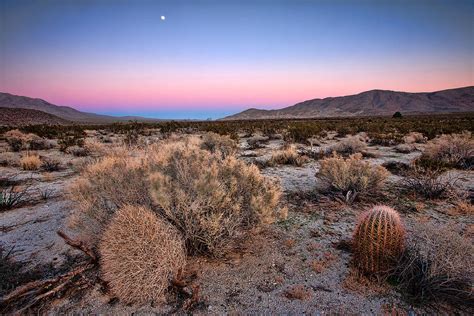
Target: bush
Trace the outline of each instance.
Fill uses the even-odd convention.
[[[283,215],[283,210],[278,207],[281,194],[279,186],[263,177],[256,166],[248,165],[231,156],[225,158],[189,145],[169,144],[160,148],[159,154],[151,158],[150,164],[154,172],[151,176],[151,194],[158,207],[158,211],[179,229],[185,237],[187,248],[190,253],[201,253],[217,256],[222,255],[243,232],[272,222],[277,218]]]
[[[99,246],[101,270],[103,278],[109,285],[112,292],[121,300],[129,304],[141,304],[163,300],[163,295],[170,284],[170,280],[175,277],[185,266],[185,252],[183,240],[178,231],[168,223],[159,218],[148,208],[133,206],[125,206],[117,211],[103,235]]]
[[[95,247],[98,239],[105,228],[108,222],[116,211],[124,205],[132,205],[151,206],[151,199],[149,198],[147,181],[148,175],[144,164],[140,159],[132,157],[126,152],[118,152],[106,157],[94,164],[86,166],[78,180],[70,187],[71,199],[77,203],[77,207],[70,220],[71,227],[78,229],[82,235],[81,237],[92,246]]]
[[[346,159],[336,155],[325,159],[321,161],[321,166],[317,177],[319,178],[329,186],[331,190],[342,193],[346,196],[349,194],[355,195],[371,193],[375,193],[381,189],[389,173],[383,166],[374,166],[367,162],[362,161],[362,154],[355,154]]]
[[[29,186],[21,186],[23,187],[18,186],[17,181],[12,177],[8,177],[4,178],[0,178],[0,212],[8,210],[19,206],[26,201],[26,197],[29,192]]]
[[[439,161],[451,166],[464,169],[471,169],[474,165],[474,141],[470,132],[465,132],[461,134],[442,135],[428,143],[423,154],[423,159]]]
[[[297,151],[295,147],[291,145],[284,148],[273,153],[270,159],[267,164],[270,166],[272,166],[280,164],[285,165],[289,165],[302,166],[309,159],[305,156],[301,156]]]
[[[353,238],[353,244],[354,258],[353,262],[362,273],[370,275],[380,275],[385,274],[393,269],[398,259],[403,252],[405,245],[405,231],[404,226],[397,212],[389,207],[380,205],[374,207],[370,210],[363,213],[360,218],[356,227]]]
[[[41,159],[36,155],[29,155],[22,157],[20,160],[20,165],[23,170],[29,170],[33,171],[34,170],[38,170],[41,165]]]
[[[403,188],[408,191],[422,196],[429,199],[439,198],[443,198],[455,191],[454,186],[456,179],[449,173],[445,173],[443,168],[424,167],[417,161],[415,161],[408,170],[403,173],[404,177],[401,182]]]
[[[207,150],[213,153],[220,153],[224,157],[231,155],[234,155],[237,151],[237,143],[228,136],[222,136],[218,134],[211,132],[203,135],[202,140],[201,149]]]
[[[17,129],[13,130],[11,130],[5,133],[4,136],[11,148],[11,150],[16,152],[21,150],[25,145],[28,138],[27,135]]]
[[[52,172],[61,170],[61,162],[57,159],[49,158],[45,158],[47,159],[44,159],[42,164],[41,167],[44,171]]]
[[[359,137],[355,136],[351,136],[340,141],[332,146],[327,150],[329,154],[335,152],[341,155],[347,156],[350,155],[358,153],[363,152],[367,147],[366,143],[360,140]]]
[[[9,166],[18,166],[19,162],[19,158],[14,154],[16,153],[8,152],[3,152],[1,153],[0,154],[0,166],[8,167]]]
[[[416,132],[412,132],[407,135],[403,137],[405,144],[424,143],[426,143],[427,139],[428,138],[424,137],[422,133]]]
[[[85,157],[89,155],[90,153],[87,148],[83,147],[75,146],[69,146],[65,151],[66,153],[71,154],[76,157]]]
[[[248,139],[247,140],[247,149],[249,149],[251,150],[265,147],[263,144],[268,142],[269,141],[269,137],[259,136],[255,136]]]
[[[397,111],[397,112],[394,113],[392,117],[395,118],[402,118],[403,117],[401,113]]]
[[[421,304],[432,304],[447,303],[456,308],[465,309],[474,307],[474,299],[472,289],[474,278],[474,256],[474,248],[472,242],[455,232],[452,227],[418,223],[409,240],[409,246],[399,261],[397,270],[394,274],[403,293],[416,303]]]

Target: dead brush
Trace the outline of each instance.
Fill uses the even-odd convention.
[[[455,176],[451,173],[446,171],[442,168],[427,168],[419,164],[415,161],[407,171],[403,172],[404,177],[401,181],[401,186],[404,190],[428,199],[446,198],[457,194],[455,184],[459,179],[459,177]]]
[[[352,155],[357,153],[361,153],[367,149],[367,145],[365,142],[361,141],[359,137],[357,136],[350,136],[340,141],[332,146],[328,148],[326,154],[331,154],[335,152],[336,153],[340,155],[347,156]]]
[[[309,159],[305,156],[301,156],[296,149],[295,145],[288,145],[272,154],[272,156],[267,163],[269,166],[282,165],[289,165],[302,166]]]
[[[449,304],[453,308],[466,312],[471,311],[474,307],[474,298],[472,287],[474,280],[474,256],[474,249],[472,242],[456,233],[453,227],[419,223],[412,233],[408,244],[408,248],[400,259],[396,270],[393,274],[400,290],[408,299],[416,304],[427,305],[438,308],[440,303]]]
[[[315,175],[327,185],[329,191],[341,194],[345,197],[347,202],[352,202],[360,195],[374,194],[381,190],[384,185],[389,173],[383,166],[374,166],[367,162],[363,162],[361,154],[355,154],[345,159],[337,155],[321,160],[321,166],[319,172]]]
[[[27,155],[21,158],[20,161],[20,165],[23,170],[32,171],[38,170],[40,167],[42,162],[38,155],[33,155],[27,154]]]

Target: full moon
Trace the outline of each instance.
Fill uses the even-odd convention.
[[[166,18],[166,17],[162,15],[161,17],[160,17],[163,22]]]

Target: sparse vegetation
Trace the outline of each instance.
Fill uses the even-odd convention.
[[[171,279],[176,278],[179,272],[185,267],[185,252],[184,243],[178,231],[164,220],[159,218],[150,210],[143,207],[125,205],[117,211],[104,233],[100,242],[101,268],[103,279],[108,282],[113,293],[122,301],[129,304],[142,304],[151,302],[158,303],[162,302],[164,293],[170,284]]]
[[[442,135],[428,143],[424,152],[422,159],[442,162],[453,167],[465,169],[472,169],[474,165],[474,140],[472,137],[471,132],[465,132],[461,134]]]
[[[8,210],[19,206],[26,201],[27,195],[29,192],[29,185],[19,186],[15,177],[6,177],[4,178],[0,178],[0,212]]]
[[[283,165],[290,165],[301,166],[308,161],[308,158],[299,154],[294,145],[288,145],[283,148],[275,152],[267,163],[268,166]]]
[[[210,132],[203,135],[202,140],[201,148],[209,151],[212,153],[220,153],[224,157],[228,156],[233,155],[237,152],[237,146],[236,142],[227,136],[222,136],[218,134]]]
[[[328,149],[328,153],[330,154],[334,152],[341,155],[346,156],[352,155],[357,153],[361,153],[366,150],[367,146],[365,142],[361,141],[358,136],[351,136],[340,141],[332,146]]]

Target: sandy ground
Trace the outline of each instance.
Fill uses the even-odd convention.
[[[264,231],[255,233],[242,243],[240,250],[223,259],[194,258],[190,260],[189,270],[197,271],[197,277],[194,282],[200,286],[202,302],[193,312],[197,314],[219,314],[232,313],[255,314],[324,314],[329,313],[352,314],[378,314],[395,310],[407,313],[413,309],[401,299],[398,293],[385,286],[367,286],[355,282],[351,274],[349,253],[336,248],[335,244],[339,241],[350,237],[358,214],[364,210],[365,205],[350,206],[329,200],[322,195],[300,202],[290,200],[289,218],[275,224]],[[60,229],[73,236],[66,224],[68,216],[74,207],[67,199],[67,187],[77,177],[77,173],[69,167],[64,171],[45,174],[40,172],[19,172],[17,168],[0,167],[0,174],[20,173],[16,178],[31,182],[31,190],[36,196],[34,204],[0,213],[0,246],[7,250],[11,249],[14,260],[25,262],[28,267],[49,264],[59,268],[69,257],[81,254],[68,246],[55,232]],[[166,313],[176,312],[174,303],[157,307],[147,306],[139,308],[121,304],[102,292],[98,285],[79,297],[57,300],[50,307],[49,313],[92,313],[97,314]],[[285,193],[314,191],[322,186],[315,175],[319,168],[319,162],[311,160],[301,167],[281,166],[262,169],[264,175],[279,179]],[[423,214],[402,214],[410,231],[421,217],[440,223],[454,222],[461,231],[469,229],[474,224],[472,218],[448,216],[442,209],[449,206],[425,205]],[[421,154],[420,150],[407,154],[399,154],[389,147],[368,147],[374,158],[367,159],[376,165],[391,161],[409,162]],[[241,142],[243,159],[248,161],[269,159],[273,151],[282,145],[282,140],[272,140],[262,148],[250,151],[245,149],[245,138]],[[474,176],[472,172],[458,171],[461,178],[460,185],[474,192]],[[41,200],[38,192],[47,188],[55,192],[45,201]],[[398,177],[392,176],[390,181],[396,181]],[[336,141],[329,141],[327,147]]]

